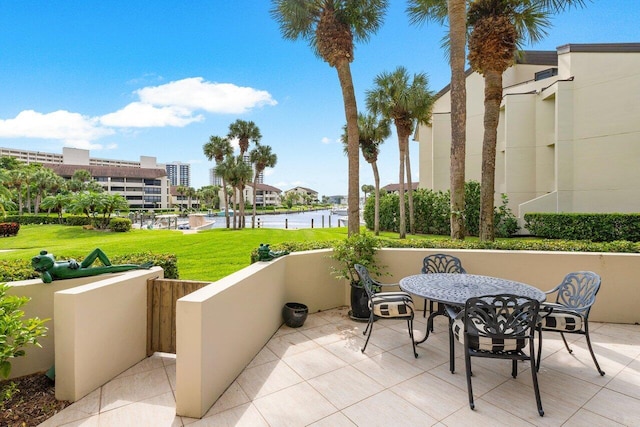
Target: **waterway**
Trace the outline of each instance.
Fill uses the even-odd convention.
[[[278,214],[260,215],[256,215],[256,228],[262,228],[294,229],[313,228],[326,228],[345,227],[347,217],[341,215],[333,214],[328,210],[321,210]],[[211,228],[225,228],[225,217],[213,217],[215,223]],[[246,228],[251,228],[252,220],[252,215],[250,214],[245,216],[245,224]],[[233,224],[233,218],[230,218],[232,228]]]

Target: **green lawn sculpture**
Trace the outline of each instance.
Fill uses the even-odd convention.
[[[257,250],[258,256],[258,261],[270,261],[276,258],[289,254],[289,252],[285,251],[272,251],[269,246],[269,244],[262,244],[262,242]]]
[[[35,271],[39,272],[44,283],[50,283],[54,280],[58,280],[75,278],[93,276],[102,274],[122,272],[137,269],[148,269],[153,266],[153,262],[148,262],[140,265],[132,264],[125,264],[113,265],[104,252],[100,249],[96,248],[80,263],[73,259],[65,261],[55,261],[53,254],[49,254],[46,250],[41,251],[39,255],[33,257],[31,263]],[[91,266],[98,258],[104,265],[93,267]]]

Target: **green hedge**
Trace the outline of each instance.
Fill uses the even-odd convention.
[[[155,266],[159,266],[163,268],[165,278],[172,279],[179,279],[179,275],[176,256],[172,254],[156,254],[149,252],[143,252],[139,253],[132,253],[111,258],[112,264],[143,264],[141,263],[152,261]],[[0,282],[7,282],[40,278],[40,274],[33,270],[30,259],[18,259],[16,260],[0,260]],[[84,259],[84,256],[62,255],[55,258],[59,260],[75,259],[80,262]]]
[[[71,226],[76,226],[91,225],[91,219],[85,216],[71,215],[64,215],[61,223],[58,216],[53,216],[46,214],[40,214],[36,215],[28,214],[23,215],[10,215],[5,218],[6,221],[18,223],[22,225],[33,224],[59,224]]]
[[[640,214],[602,213],[528,213],[524,215],[525,226],[532,235],[544,238],[575,240],[588,240],[596,242],[610,242],[624,240],[635,242],[640,242]]]

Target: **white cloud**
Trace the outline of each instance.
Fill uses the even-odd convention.
[[[61,140],[68,146],[91,149],[103,149],[102,145],[92,142],[105,136],[115,134],[117,127],[119,133],[128,133],[134,129],[158,127],[183,127],[195,122],[200,122],[204,120],[203,112],[219,114],[237,114],[244,113],[254,108],[278,105],[268,92],[247,87],[242,87],[229,83],[214,83],[205,81],[201,76],[179,80],[162,85],[145,87],[134,92],[138,99],[118,110],[99,117],[90,117],[77,113],[61,110],[50,113],[41,113],[31,110],[22,111],[13,119],[0,120],[0,138],[35,138]],[[162,78],[151,75],[145,78]],[[237,148],[237,140],[231,143]],[[114,149],[116,145],[110,145],[108,149]]]
[[[168,126],[177,127],[183,127],[194,122],[198,122],[204,120],[203,116],[199,115],[194,116],[192,111],[178,106],[169,106],[157,107],[150,104],[138,102],[134,102],[115,112],[104,115],[99,119],[101,124],[112,127],[136,127],[140,128],[155,127],[164,127]]]
[[[240,114],[257,107],[278,105],[277,103],[267,91],[259,90],[248,87],[242,87],[229,83],[216,83],[204,81],[203,77],[193,77],[172,82],[162,85],[143,88],[135,92],[139,97],[141,102],[159,106],[182,107],[190,111],[203,110],[212,113]]]
[[[98,149],[102,147],[89,142],[114,133],[113,130],[100,127],[97,120],[80,114],[61,110],[45,114],[30,110],[21,111],[14,119],[0,120],[0,137],[7,138],[35,138],[63,140],[67,146]]]
[[[321,140],[322,143],[325,144],[330,144],[334,142],[334,141],[327,137],[323,137]]]

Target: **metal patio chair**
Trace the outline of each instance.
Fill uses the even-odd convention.
[[[510,294],[502,294],[470,298],[465,305],[465,309],[456,317],[452,327],[455,338],[464,345],[465,361],[469,402],[471,409],[475,407],[472,388],[472,382],[471,357],[480,357],[504,359],[512,360],[512,377],[517,378],[517,361],[530,361],[534,391],[539,415],[544,416],[537,377],[537,373],[534,346],[534,338],[540,304],[537,300]],[[529,351],[525,352],[527,344]]]
[[[355,269],[360,278],[361,282],[365,289],[369,300],[370,315],[366,329],[363,331],[363,335],[368,334],[366,341],[361,351],[364,352],[368,344],[372,331],[374,322],[376,318],[385,318],[402,319],[407,320],[407,324],[411,341],[413,346],[414,357],[418,357],[416,350],[416,345],[413,334],[414,305],[412,298],[408,293],[401,291],[381,292],[382,287],[387,286],[397,286],[393,285],[383,284],[371,278],[369,272],[363,265],[355,264]]]
[[[566,333],[585,335],[588,348],[597,370],[602,377],[606,373],[601,369],[594,353],[590,339],[588,321],[590,310],[594,303],[601,284],[601,279],[599,275],[590,271],[578,271],[567,274],[560,284],[546,293],[549,294],[557,292],[555,303],[541,303],[541,310],[542,319],[538,327],[539,333],[539,344],[537,360],[537,365],[539,370],[542,348],[542,331],[553,332],[559,332],[569,353],[572,351],[564,335]]]

